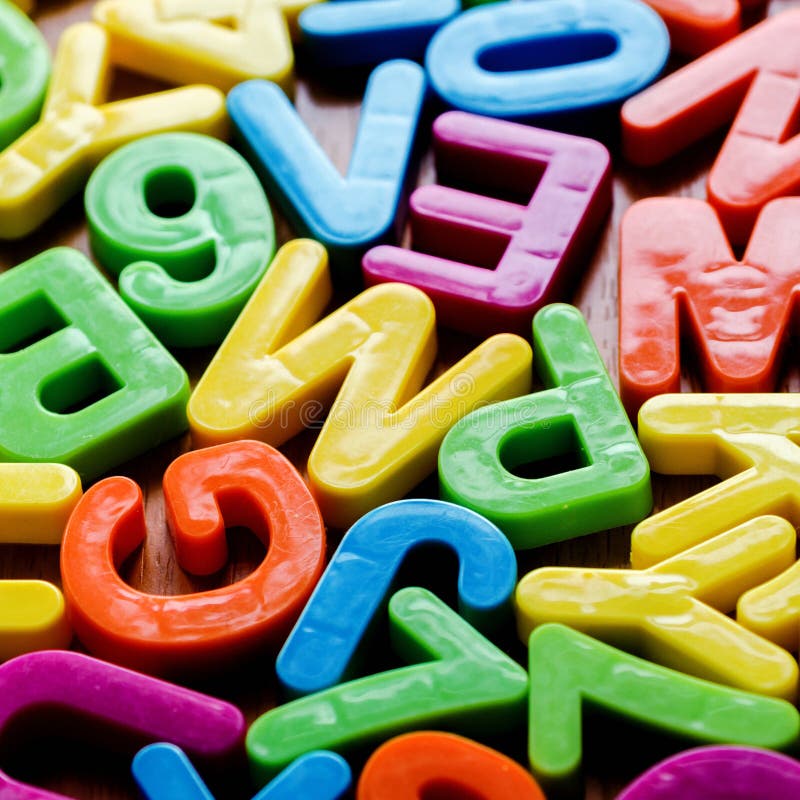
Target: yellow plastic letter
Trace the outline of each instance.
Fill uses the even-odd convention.
[[[41,463],[2,463],[0,467],[0,542],[31,544],[60,544],[69,517],[82,494],[81,481],[76,471],[64,465]]]
[[[105,27],[110,36],[112,57],[115,64],[175,84],[208,83],[226,92],[240,82],[253,78],[263,78],[277,83],[288,93],[292,88],[293,52],[286,20],[279,4],[272,0],[104,0],[94,7],[94,20]]]
[[[430,299],[418,289],[402,284],[386,284],[370,288],[312,327],[331,297],[325,248],[311,240],[296,240],[283,247],[209,366],[190,399],[188,413],[195,446],[206,446],[239,439],[259,439],[277,447],[320,418],[325,407],[331,410],[308,460],[309,481],[328,524],[343,528],[374,507],[404,495],[435,468],[438,448],[449,428],[477,406],[525,394],[530,390],[532,353],[527,341],[506,333],[488,339],[431,384],[419,391],[436,358],[435,313]]]
[[[66,616],[64,599],[60,590],[51,583],[37,580],[0,580],[0,661],[4,661],[19,655],[36,650],[67,648],[73,635]]]
[[[566,568],[541,568],[530,573],[519,583],[516,594],[519,636],[527,642],[533,629],[547,622],[559,622],[671,668],[748,691],[781,697],[793,701],[797,692],[798,666],[791,654],[725,616],[733,609],[740,594],[774,577],[795,562],[796,530],[783,519],[764,516],[751,521],[646,570],[629,570]]]
[[[62,35],[55,57],[51,82],[40,121],[0,154],[0,238],[11,239],[23,236],[34,230],[53,214],[66,200],[80,189],[94,166],[111,151],[134,138],[163,131],[186,130],[220,136],[227,134],[227,120],[224,95],[217,89],[207,86],[192,86],[111,103],[104,103],[110,79],[109,42],[105,30],[92,23],[79,23],[68,28]]]

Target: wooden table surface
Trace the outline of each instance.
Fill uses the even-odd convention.
[[[630,204],[643,197],[665,195],[705,197],[705,178],[722,139],[718,136],[687,151],[661,168],[645,171],[627,167],[618,154],[614,154],[614,206],[592,260],[574,286],[572,296],[562,298],[581,308],[614,380],[617,374],[617,266],[619,221]],[[160,483],[167,464],[191,447],[188,435],[165,445],[116,470],[140,482],[147,502],[148,539],[125,566],[125,578],[134,586],[150,593],[177,594],[223,586],[248,574],[263,556],[264,549],[248,531],[230,531],[231,558],[227,568],[215,576],[198,580],[184,574],[176,562],[165,523]],[[94,744],[72,744],[63,737],[42,738],[46,732],[37,732],[36,738],[12,756],[4,751],[1,766],[15,776],[70,796],[93,799],[138,797],[129,774],[129,754],[117,754]],[[360,94],[351,88],[345,95],[321,84],[301,61],[296,98],[297,109],[339,169],[345,170],[358,122]],[[655,761],[651,750],[641,756],[640,736],[626,737],[623,729],[603,720],[595,729],[586,752],[591,761],[586,798],[613,798],[621,785]],[[540,565],[627,566],[631,528],[618,529],[520,554],[520,575]],[[80,196],[37,232],[21,242],[0,244],[0,269],[11,267],[52,246],[67,244],[89,253]],[[238,703],[250,721],[275,703],[273,660],[267,656],[249,665],[235,680],[222,678],[199,687]],[[44,578],[60,585],[58,547],[0,546],[0,578]],[[91,17],[92,0],[40,0],[33,15],[53,49],[65,26]],[[713,483],[711,478],[666,478],[653,476],[656,510],[663,508]],[[441,330],[439,369],[453,362],[475,344]],[[152,82],[119,72],[112,91],[116,98],[164,88]],[[213,353],[180,351],[175,353],[195,383]],[[282,448],[302,470],[314,437],[313,433],[302,435]],[[431,588],[455,585],[453,564],[448,563],[421,582]],[[685,358],[684,389],[697,389],[701,386],[689,356]],[[524,760],[524,730],[503,743]],[[219,799],[250,796],[245,787],[217,788]],[[294,236],[274,206],[280,244]],[[768,14],[800,4],[800,0],[770,0]],[[797,370],[787,370],[782,390],[798,391]],[[435,476],[417,489],[416,495],[436,497]],[[420,168],[420,184],[434,181],[429,156]],[[339,542],[341,531],[328,531],[331,550]],[[596,736],[602,723],[604,746],[601,751]],[[418,563],[407,571],[427,572]],[[520,658],[525,657],[520,645],[512,645]],[[754,14],[748,24],[762,16]]]

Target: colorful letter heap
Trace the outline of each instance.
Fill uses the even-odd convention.
[[[546,622],[559,622],[679,670],[748,691],[770,694],[794,701],[797,692],[798,668],[795,660],[788,652],[742,627],[725,615],[734,609],[738,595],[777,575],[795,562],[796,536],[793,526],[778,517],[761,517],[645,570],[620,570],[544,567],[529,573],[517,586],[516,597],[520,638],[527,642],[532,630]]]
[[[538,371],[549,389],[481,409],[465,417],[446,436],[438,456],[441,497],[474,509],[498,525],[509,537],[515,549],[528,549],[640,520],[650,511],[652,500],[648,465],[582,316],[575,307],[557,304],[542,309],[534,318],[533,329]],[[540,477],[521,477],[513,472],[522,465],[577,453],[579,467]]]
[[[721,743],[744,744],[773,748],[788,748],[796,742],[800,726],[800,717],[795,707],[785,700],[751,694],[687,676],[629,655],[564,626],[549,623],[536,630],[530,637],[530,726],[529,755],[534,774],[547,783],[564,783],[575,779],[582,762],[582,716],[584,703],[590,702],[594,709],[627,718],[636,726],[698,743]]]
[[[228,97],[228,110],[254,166],[271,195],[276,196],[295,229],[319,241],[329,249],[333,260],[348,270],[353,257],[359,258],[367,247],[392,236],[426,91],[424,70],[411,61],[390,61],[377,68],[370,77],[364,96],[358,133],[345,179],[337,170],[306,127],[285,95],[276,85],[261,81],[248,82],[236,87]]]
[[[80,640],[96,655],[150,672],[183,672],[216,667],[280,642],[296,619],[322,572],[325,549],[325,534],[319,512],[300,475],[284,456],[260,442],[240,442],[185,454],[172,463],[164,477],[164,489],[168,522],[173,535],[179,564],[194,574],[208,575],[222,568],[227,560],[226,526],[244,525],[256,533],[268,549],[266,558],[247,578],[228,586],[202,593],[173,596],[148,595],[132,588],[117,574],[118,566],[140,545],[145,537],[143,498],[137,484],[121,476],[102,480],[86,493],[71,517],[62,548],[61,573],[71,621]]]
[[[85,202],[92,250],[103,266],[120,276],[120,295],[166,345],[181,347],[214,345],[221,342],[265,271],[275,252],[275,233],[269,206],[257,177],[243,159],[229,146],[212,138],[194,134],[171,133],[154,136],[128,144],[108,157],[93,174],[86,189]]]
[[[292,694],[309,694],[338,684],[351,669],[354,654],[379,608],[383,607],[391,590],[395,587],[394,578],[405,557],[414,549],[434,544],[445,545],[458,555],[460,567],[458,586],[460,614],[469,622],[485,632],[495,629],[510,615],[510,600],[516,581],[516,561],[513,550],[504,535],[492,524],[470,510],[433,500],[405,500],[383,506],[362,517],[347,533],[278,657],[275,673]]]
[[[61,37],[55,59],[52,78],[40,121],[0,154],[0,238],[18,238],[35,230],[80,189],[92,168],[110,151],[132,139],[166,130],[183,129],[220,136],[226,134],[227,126],[223,94],[209,86],[192,86],[112,103],[104,103],[111,71],[108,36],[104,29],[91,23],[80,23],[68,28]]]
[[[65,248],[51,249],[0,276],[0,386],[0,443],[0,460],[54,462],[70,465],[86,478],[92,478],[186,430],[185,407],[189,393],[187,374],[123,302],[107,282],[81,253]]]
[[[407,729],[444,725],[486,735],[519,724],[527,697],[528,683],[526,672],[428,591],[418,588],[405,588],[394,595],[389,603],[392,643],[399,656],[414,665],[351,681],[268,711],[253,723],[247,734],[247,748],[254,776],[263,783],[303,753],[320,748],[342,750],[386,739]]]
[[[0,78],[2,89],[0,96],[0,149],[5,148],[35,123],[39,116],[50,74],[50,58],[47,44],[37,27],[22,13],[8,3],[2,2],[0,6]]]
[[[793,295],[800,283],[800,232],[795,222],[800,212],[800,199],[775,199],[764,208],[742,261],[734,257],[713,207],[691,198],[656,198],[637,202],[626,214],[621,225],[620,270],[620,385],[623,402],[632,416],[649,397],[680,390],[680,334],[694,337],[706,387],[709,391],[771,391],[776,384],[784,345],[789,335],[793,309]]]
[[[434,301],[441,324],[478,335],[512,330],[527,336],[535,310],[558,297],[586,254],[611,205],[610,158],[605,146],[591,140],[458,112],[450,112],[438,117],[433,128],[437,170],[440,178],[496,191],[512,192],[525,199],[523,205],[439,185],[416,188],[410,199],[413,244],[419,252],[386,245],[369,250],[362,261],[367,284],[397,280],[424,289]]]
[[[227,92],[242,81],[258,78],[274,81],[288,91],[292,89],[294,56],[286,21],[280,3],[273,0],[124,0],[103,0],[94,6],[93,19],[109,32],[113,62],[134,72],[140,72],[174,84],[200,83],[209,84]]]
[[[462,111],[527,122],[616,105],[647,86],[658,76],[666,62],[670,45],[668,32],[658,15],[643,3],[633,0],[541,0],[521,3],[495,3],[468,10],[443,27],[432,39],[426,54],[426,66],[432,86],[446,103]]]
[[[628,101],[622,110],[624,151],[629,159],[639,165],[657,164],[730,122],[734,123],[708,178],[708,195],[733,243],[746,243],[761,208],[772,198],[795,193],[800,185],[800,139],[792,135],[800,86],[800,56],[794,44],[800,31],[800,10],[794,9],[772,17],[710,53],[680,69],[640,95]]]
[[[78,653],[52,651],[25,655],[0,666],[0,730],[7,730],[18,718],[37,719],[46,730],[54,722],[62,724],[71,717],[76,718],[70,730],[70,737],[80,739],[80,729],[126,749],[140,747],[142,743],[164,741],[174,743],[205,763],[219,767],[230,765],[240,750],[245,724],[242,714],[235,706],[200,693],[118,667]],[[69,800],[64,796],[22,783],[0,771],[0,795],[28,800]]]
[[[800,492],[797,474],[800,463],[800,449],[795,442],[800,435],[800,398],[796,393],[774,394],[709,395],[705,394],[665,395],[650,400],[642,407],[639,417],[639,436],[653,470],[665,474],[693,474],[716,475],[722,482],[641,522],[632,533],[631,558],[634,568],[642,569],[675,555],[762,514],[777,514],[798,525]]]
[[[441,797],[473,796],[482,800],[546,800],[532,776],[515,762],[498,752],[456,735],[437,732],[415,732],[395,738],[378,748],[365,765],[358,785],[357,800],[416,800],[438,790]]]
[[[299,758],[254,796],[252,800],[339,800],[350,787],[352,777],[350,768],[346,761],[336,754],[324,751],[314,751]],[[136,782],[145,800],[214,800],[213,796],[182,750],[174,745],[158,743],[143,748],[133,760],[132,769]]]
[[[198,385],[188,405],[193,437],[196,447],[244,438],[260,439],[277,447],[320,418],[324,409],[334,401],[307,465],[310,484],[328,525],[347,527],[372,508],[403,496],[435,468],[437,450],[449,427],[480,404],[513,397],[530,390],[530,346],[520,338],[506,333],[490,338],[423,390],[419,390],[436,357],[435,316],[431,301],[417,288],[395,284],[370,288],[306,331],[330,298],[330,284],[324,248],[316,242],[297,240],[283,247]]]

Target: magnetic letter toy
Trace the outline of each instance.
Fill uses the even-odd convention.
[[[538,370],[549,389],[477,410],[455,424],[443,441],[438,458],[441,498],[477,510],[505,532],[515,549],[531,548],[638,521],[648,513],[652,504],[649,467],[580,311],[570,305],[555,304],[540,310],[534,319],[533,331]],[[576,452],[581,466],[544,477],[521,477],[513,471],[524,465]]]
[[[187,374],[122,300],[84,255],[72,249],[56,247],[0,275],[0,384],[14,389],[0,395],[0,460],[8,462],[57,462],[69,465],[89,480],[187,430],[185,407],[189,393]]]
[[[0,580],[0,661],[5,661],[30,651],[51,649],[68,648],[72,638],[72,632],[66,616],[64,597],[59,589],[49,582],[38,580]]]
[[[764,0],[703,0],[645,0],[663,19],[669,31],[672,49],[691,56],[697,56],[711,50],[737,35],[740,30],[740,6],[755,6]]]
[[[416,587],[399,590],[388,603],[393,647],[410,666],[358,679],[285,704],[265,713],[252,724],[247,735],[247,749],[254,777],[263,783],[302,754],[314,749],[346,750],[355,746],[381,741],[411,728],[445,725],[484,734],[514,726],[521,720],[528,691],[527,673],[430,592]]]
[[[0,149],[5,148],[20,136],[38,120],[50,74],[50,58],[48,46],[36,25],[15,7],[3,1],[0,5],[0,78],[2,89],[0,96]],[[30,4],[21,6],[24,11],[30,11]]]
[[[760,515],[773,514],[784,517],[796,526],[800,523],[800,484],[797,479],[800,462],[800,448],[793,442],[800,433],[800,398],[796,393],[715,395],[705,394],[663,395],[649,400],[640,410],[638,430],[641,443],[653,470],[662,474],[715,475],[723,481],[642,521],[632,533],[631,560],[635,569],[646,568]]]
[[[795,563],[796,534],[793,526],[778,517],[761,517],[645,570],[626,570],[544,567],[531,572],[517,585],[516,596],[519,635],[527,642],[533,629],[547,622],[559,622],[671,668],[748,691],[781,697],[793,701],[797,693],[798,669],[796,660],[785,650],[748,630],[726,615],[734,609],[738,596],[774,577]]]
[[[73,728],[97,730],[107,740],[136,750],[145,742],[170,741],[210,765],[221,766],[236,759],[240,751],[245,725],[241,712],[233,705],[203,694],[112,665],[79,653],[53,651],[23,655],[0,667],[0,730],[6,729],[19,716],[40,720],[44,728],[50,725],[50,719],[63,723],[66,716],[78,718]],[[21,783],[0,771],[0,795],[21,800],[68,800],[64,796]]]
[[[346,273],[368,246],[392,237],[425,96],[425,76],[422,68],[410,61],[389,61],[374,70],[367,85],[362,105],[358,134],[344,179],[331,162],[279,87],[264,81],[250,81],[235,87],[228,96],[228,111],[248,156],[271,196],[277,197],[295,229],[319,241],[329,249],[333,261]]]
[[[800,796],[800,763],[793,758],[758,748],[727,746],[706,746],[679,753],[659,763],[636,780],[619,795],[618,800],[716,800],[784,800]]]
[[[420,287],[433,299],[440,323],[459,330],[480,334],[513,331],[527,336],[535,310],[558,298],[586,254],[611,205],[610,156],[604,146],[592,140],[459,112],[442,114],[434,123],[434,149],[439,176],[495,191],[512,189],[526,201],[523,205],[440,185],[416,188],[410,199],[413,244],[419,252],[385,244],[366,252],[362,263],[366,284],[399,281]]]
[[[7,543],[40,544],[60,544],[69,517],[82,494],[81,479],[72,468],[59,464],[26,464],[0,463],[0,542]]]
[[[510,600],[516,581],[517,570],[514,552],[505,536],[491,523],[469,510],[436,500],[405,500],[388,504],[372,511],[357,521],[343,539],[277,659],[276,670],[279,679],[292,694],[308,694],[331,687],[343,680],[357,648],[374,617],[387,598],[400,565],[411,550],[434,543],[447,546],[459,557],[459,609],[462,616],[479,630],[492,631],[510,614]]]
[[[734,257],[714,209],[703,201],[687,198],[653,198],[635,203],[623,217],[621,228],[619,289],[620,340],[619,355],[621,396],[630,415],[634,416],[644,401],[659,394],[680,391],[680,334],[694,339],[706,390],[715,392],[774,390],[793,313],[793,294],[800,285],[800,264],[797,259],[800,237],[796,224],[800,203],[796,198],[771,201],[762,211],[742,261]]]
[[[543,782],[562,783],[573,779],[580,770],[582,759],[582,715],[584,702],[590,703],[594,709],[625,718],[635,724],[673,737],[678,736],[690,742],[743,744],[781,749],[795,745],[800,727],[800,717],[795,707],[785,700],[748,693],[691,677],[629,655],[562,625],[549,624],[537,629],[530,637],[530,724],[529,757],[534,774]]]
[[[235,658],[281,642],[296,619],[323,569],[325,534],[320,514],[300,475],[283,455],[263,443],[245,441],[188,453],[174,461],[163,478],[168,525],[173,535],[178,563],[193,574],[206,575],[221,569],[227,560],[226,526],[244,525],[252,530],[267,546],[266,558],[248,577],[236,583],[207,592],[174,596],[149,595],[132,588],[118,575],[117,568],[145,539],[144,506],[140,488],[126,477],[104,479],[86,493],[70,519],[62,547],[61,574],[74,631],[89,650],[101,657],[153,673],[196,671],[228,664]]]
[[[104,29],[92,23],[79,23],[68,28],[61,36],[55,58],[52,77],[40,121],[0,154],[0,239],[20,238],[36,229],[81,188],[92,169],[104,156],[122,144],[145,135],[168,130],[182,129],[221,136],[227,131],[224,97],[220,91],[208,86],[191,86],[110,103],[104,103],[109,86],[111,68],[108,35]]]
[[[456,421],[481,404],[517,396],[530,390],[531,347],[522,339],[509,333],[489,338],[418,394],[436,356],[435,315],[431,301],[419,289],[399,284],[373,286],[310,328],[331,297],[325,248],[310,240],[295,240],[282,248],[190,397],[188,413],[196,447],[244,438],[262,440],[277,447],[320,418],[324,408],[334,401],[307,465],[310,485],[328,525],[345,528],[372,509],[406,494],[435,468],[437,452],[445,433]]]
[[[310,6],[301,15],[299,21],[304,41],[317,62],[327,66],[374,65],[396,57],[422,61],[429,41],[435,32],[446,22],[461,11],[460,0],[337,0]]]
[[[658,15],[643,3],[632,0],[539,0],[529,3],[496,3],[471,9],[455,17],[435,34],[426,53],[426,67],[432,86],[444,101],[459,110],[526,122],[617,105],[650,84],[665,66],[670,45],[668,32]]]
[[[280,4],[269,0],[126,0],[103,0],[94,6],[93,19],[109,32],[113,62],[117,65],[174,84],[211,84],[226,93],[241,81],[258,78],[274,81],[288,91],[292,90],[294,57],[288,29]]]
[[[210,137],[187,133],[166,133],[130,143],[106,158],[94,172],[86,188],[85,203],[91,246],[96,258],[111,272],[119,275],[120,294],[136,313],[166,345],[178,347],[206,346],[220,343],[275,255],[275,234],[271,212],[259,180],[242,157],[229,146]]]
[[[436,788],[442,797],[473,796],[482,800],[545,800],[544,795],[531,775],[511,759],[494,750],[459,736],[438,732],[415,732],[394,738],[377,749],[367,762],[361,775],[357,791],[357,800],[420,800]]]
[[[296,760],[254,796],[252,800],[339,800],[350,787],[352,778],[350,767],[342,757],[328,751],[315,751],[302,756]],[[137,784],[145,800],[214,800],[213,796],[183,751],[176,746],[164,743],[151,744],[138,752],[133,760],[132,771]]]
[[[708,54],[692,62],[625,104],[622,111],[624,152],[637,165],[658,164],[730,122],[732,127],[708,178],[708,195],[733,243],[746,243],[761,208],[771,199],[795,193],[800,185],[800,139],[792,135],[800,83],[800,55],[794,45],[800,32],[800,10],[796,9],[771,17]]]

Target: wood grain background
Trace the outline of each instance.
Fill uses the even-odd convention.
[[[643,197],[665,195],[705,197],[705,178],[722,139],[720,135],[695,147],[657,169],[645,171],[630,168],[614,153],[614,206],[593,258],[567,298],[581,308],[612,376],[617,375],[617,267],[619,219],[631,203]],[[67,795],[95,800],[138,797],[129,775],[129,753],[85,740],[80,724],[63,733],[38,729],[30,737],[4,744],[0,765],[15,776]],[[139,458],[116,471],[138,480],[146,496],[148,541],[125,566],[126,580],[148,593],[177,594],[228,584],[248,574],[263,556],[264,548],[248,531],[230,531],[231,558],[227,568],[217,575],[199,580],[186,575],[177,564],[165,524],[160,484],[165,469],[174,458],[191,448],[188,435]],[[360,85],[332,90],[330,82],[324,83],[299,59],[296,107],[340,171],[346,169],[359,118]],[[587,799],[613,798],[620,787],[657,758],[646,740],[603,719],[587,731]],[[628,566],[630,527],[605,532],[520,555],[520,574],[540,565]],[[67,244],[89,253],[80,196],[37,232],[21,242],[0,244],[0,269],[9,268],[50,247]],[[240,704],[250,721],[276,702],[272,657],[268,655],[243,666],[242,673],[199,684],[190,678],[185,681]],[[0,549],[0,578],[43,578],[60,585],[58,548],[2,545]],[[41,0],[33,16],[53,48],[66,25],[91,18],[91,0]],[[712,484],[712,478],[654,478],[656,511]],[[404,571],[423,584],[452,594],[455,565],[430,555],[437,569],[431,570],[419,558]],[[474,343],[441,330],[439,371],[470,350]],[[165,88],[153,82],[120,72],[114,80],[113,96],[122,97]],[[214,780],[218,798],[250,797],[250,790],[231,774]],[[211,356],[211,351],[175,352],[195,383]],[[282,448],[302,470],[315,436],[311,431]],[[525,733],[517,730],[500,745],[524,761]],[[687,354],[684,369],[684,388],[698,390],[702,385]],[[273,208],[281,244],[294,236],[277,209]],[[787,368],[782,390],[797,391],[800,380],[796,369]],[[772,14],[799,4],[800,0],[770,0],[766,13]],[[421,164],[419,183],[429,183],[435,179],[428,155]],[[436,478],[426,481],[414,494],[436,497]],[[339,542],[341,531],[328,531],[331,550]],[[525,651],[509,636],[509,646],[522,660]],[[762,16],[764,11],[747,19],[749,25]]]

